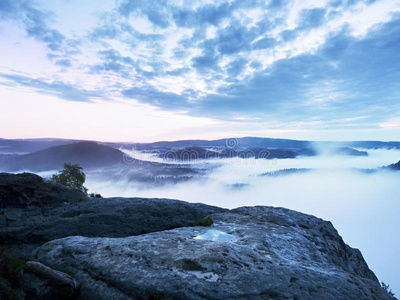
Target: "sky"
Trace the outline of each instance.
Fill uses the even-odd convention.
[[[318,140],[400,140],[400,0],[281,0],[230,0],[226,1],[194,0],[157,0],[85,0],[0,0],[0,138],[28,138],[51,137],[87,139],[106,141],[147,141],[204,138],[208,139],[236,136],[258,136]]]

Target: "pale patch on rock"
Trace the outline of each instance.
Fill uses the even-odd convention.
[[[219,230],[211,229],[209,230],[203,234],[195,237],[194,239],[199,240],[205,240],[219,242],[234,242],[237,240],[235,236]]]
[[[188,271],[188,273],[190,273],[196,276],[197,278],[206,280],[207,281],[212,282],[216,282],[218,280],[219,276],[218,274],[211,272],[204,272],[206,273],[199,271]]]

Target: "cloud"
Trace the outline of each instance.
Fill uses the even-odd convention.
[[[121,3],[119,7],[119,11],[123,16],[128,17],[132,14],[136,14],[140,13],[145,15],[152,24],[161,28],[165,28],[170,25],[167,8],[167,1],[158,1],[136,0],[126,0]]]
[[[2,83],[0,80],[0,85],[4,85],[9,86],[17,85],[30,88],[42,93],[55,95],[62,99],[70,101],[87,102],[91,102],[93,98],[99,98],[104,96],[103,92],[95,91],[91,91],[78,88],[73,85],[59,81],[54,81],[48,82],[41,79],[36,79],[24,76],[19,75],[3,74],[0,73],[0,78],[6,79]]]
[[[10,77],[6,80],[22,86],[30,86],[41,92],[53,93],[66,100],[74,98],[88,101],[92,97],[113,95],[155,106],[161,109],[182,111],[197,116],[209,116],[224,120],[237,119],[265,118],[297,123],[309,118],[323,126],[339,116],[348,119],[361,114],[367,116],[364,120],[376,125],[394,116],[392,110],[399,108],[399,19],[400,6],[389,0],[371,1],[332,1],[328,2],[278,1],[222,1],[214,3],[207,1],[165,1],[123,0],[117,3],[116,9],[102,13],[97,25],[88,32],[73,40],[60,28],[55,29],[49,26],[47,13],[33,2],[3,0],[0,5],[1,19],[16,19],[23,25],[28,35],[45,44],[48,50],[48,58],[62,70],[51,79],[47,74],[21,77]],[[97,94],[71,85],[68,77],[85,78],[79,86],[89,85]],[[63,12],[55,11],[53,18]]]
[[[306,28],[310,28],[317,27],[322,25],[326,15],[326,10],[322,8],[312,8],[314,9],[310,9],[304,10],[301,14],[301,19],[299,27],[304,29]]]
[[[131,57],[127,56],[123,56],[117,51],[113,49],[109,49],[107,50],[103,50],[98,53],[101,58],[103,58],[103,62],[99,64],[92,66],[92,70],[95,74],[97,72],[108,71],[123,74],[126,72],[128,67],[135,66],[135,61]]]
[[[227,73],[232,77],[236,77],[244,70],[246,65],[249,62],[244,58],[238,58],[229,64],[228,67]]]
[[[197,69],[197,71],[201,73],[208,69],[216,71],[219,70],[218,61],[219,63],[219,56],[216,52],[213,41],[206,41],[203,45],[203,51],[202,55],[193,58],[192,61],[192,66]]]
[[[72,65],[72,63],[70,59],[58,59],[60,60],[56,60],[55,63],[56,65],[64,67],[71,67]]]
[[[148,86],[134,87],[121,91],[123,95],[128,98],[132,98],[140,101],[146,103],[156,106],[161,106],[168,109],[179,110],[185,110],[188,106],[188,99],[192,91],[186,91],[181,95],[169,92],[163,92],[156,89],[152,86]]]
[[[183,27],[194,27],[206,25],[211,25],[218,26],[224,19],[229,18],[232,14],[233,10],[233,6],[228,3],[223,3],[216,6],[212,4],[208,4],[201,7],[196,10],[188,9],[177,9],[173,11],[173,18],[176,25]]]
[[[245,112],[249,114],[262,114],[277,111],[283,116],[289,114],[299,114],[305,117],[319,114],[323,118],[325,114],[350,115],[356,111],[360,112],[364,111],[374,115],[378,119],[395,107],[400,108],[399,81],[395,78],[400,78],[400,71],[399,67],[400,57],[399,49],[400,45],[399,35],[394,33],[400,33],[400,19],[396,19],[377,29],[366,38],[361,40],[352,37],[346,32],[340,32],[330,37],[319,51],[313,54],[305,54],[278,61],[268,69],[257,71],[249,79],[230,85],[221,87],[218,95],[205,96],[201,101],[203,113],[210,110],[216,115],[230,111]],[[314,90],[322,91],[327,82],[335,84],[335,91],[341,92],[334,102],[322,106],[318,103],[320,99],[310,99],[310,92]],[[332,87],[328,94],[322,95],[324,100],[329,100],[333,93]]]
[[[76,45],[76,41],[69,40],[60,32],[48,26],[46,22],[48,18],[48,14],[40,9],[33,7],[31,2],[23,0],[2,0],[0,7],[0,19],[19,21],[24,27],[27,35],[45,44],[50,52],[56,52],[61,53],[65,56],[74,54],[77,52]],[[64,59],[64,65],[61,61],[62,67],[69,67],[71,63],[70,59],[68,64]],[[55,63],[60,65],[60,59]]]
[[[3,18],[7,17],[7,15],[11,15],[12,14],[17,10],[17,6],[18,2],[17,1],[5,0],[1,2],[0,3],[0,16]]]
[[[276,45],[276,40],[272,38],[262,38],[254,43],[254,49],[266,49],[271,48]]]
[[[384,128],[400,128],[400,118],[396,119],[392,119],[384,122],[378,125],[381,127]]]
[[[247,31],[246,28],[237,24],[233,24],[228,27],[221,30],[218,37],[216,41],[216,47],[221,54],[233,54],[239,52],[248,51],[250,42],[254,39],[254,37],[251,32]]]

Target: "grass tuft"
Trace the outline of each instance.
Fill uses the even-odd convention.
[[[204,217],[206,218],[199,219],[196,224],[196,226],[202,226],[207,227],[212,226],[214,222],[213,219],[209,217]]]

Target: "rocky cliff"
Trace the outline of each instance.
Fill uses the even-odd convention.
[[[198,220],[207,215],[225,210],[221,208],[198,204],[193,204],[175,200],[161,199],[121,198],[90,198],[79,191],[66,188],[60,185],[45,181],[39,176],[29,173],[15,174],[0,173],[0,243],[11,246],[23,255],[29,258],[30,252],[46,242],[59,238],[74,235],[80,235],[90,237],[123,237],[187,226],[193,226]]]
[[[330,223],[317,218],[281,208],[265,207],[246,207],[230,211],[212,215],[215,222],[211,227],[188,227],[125,238],[90,238],[75,236],[49,242],[38,249],[35,254],[35,259],[51,267],[74,275],[76,279],[82,283],[81,299],[298,299],[391,299],[382,289],[373,272],[369,269],[360,252],[347,246]]]

